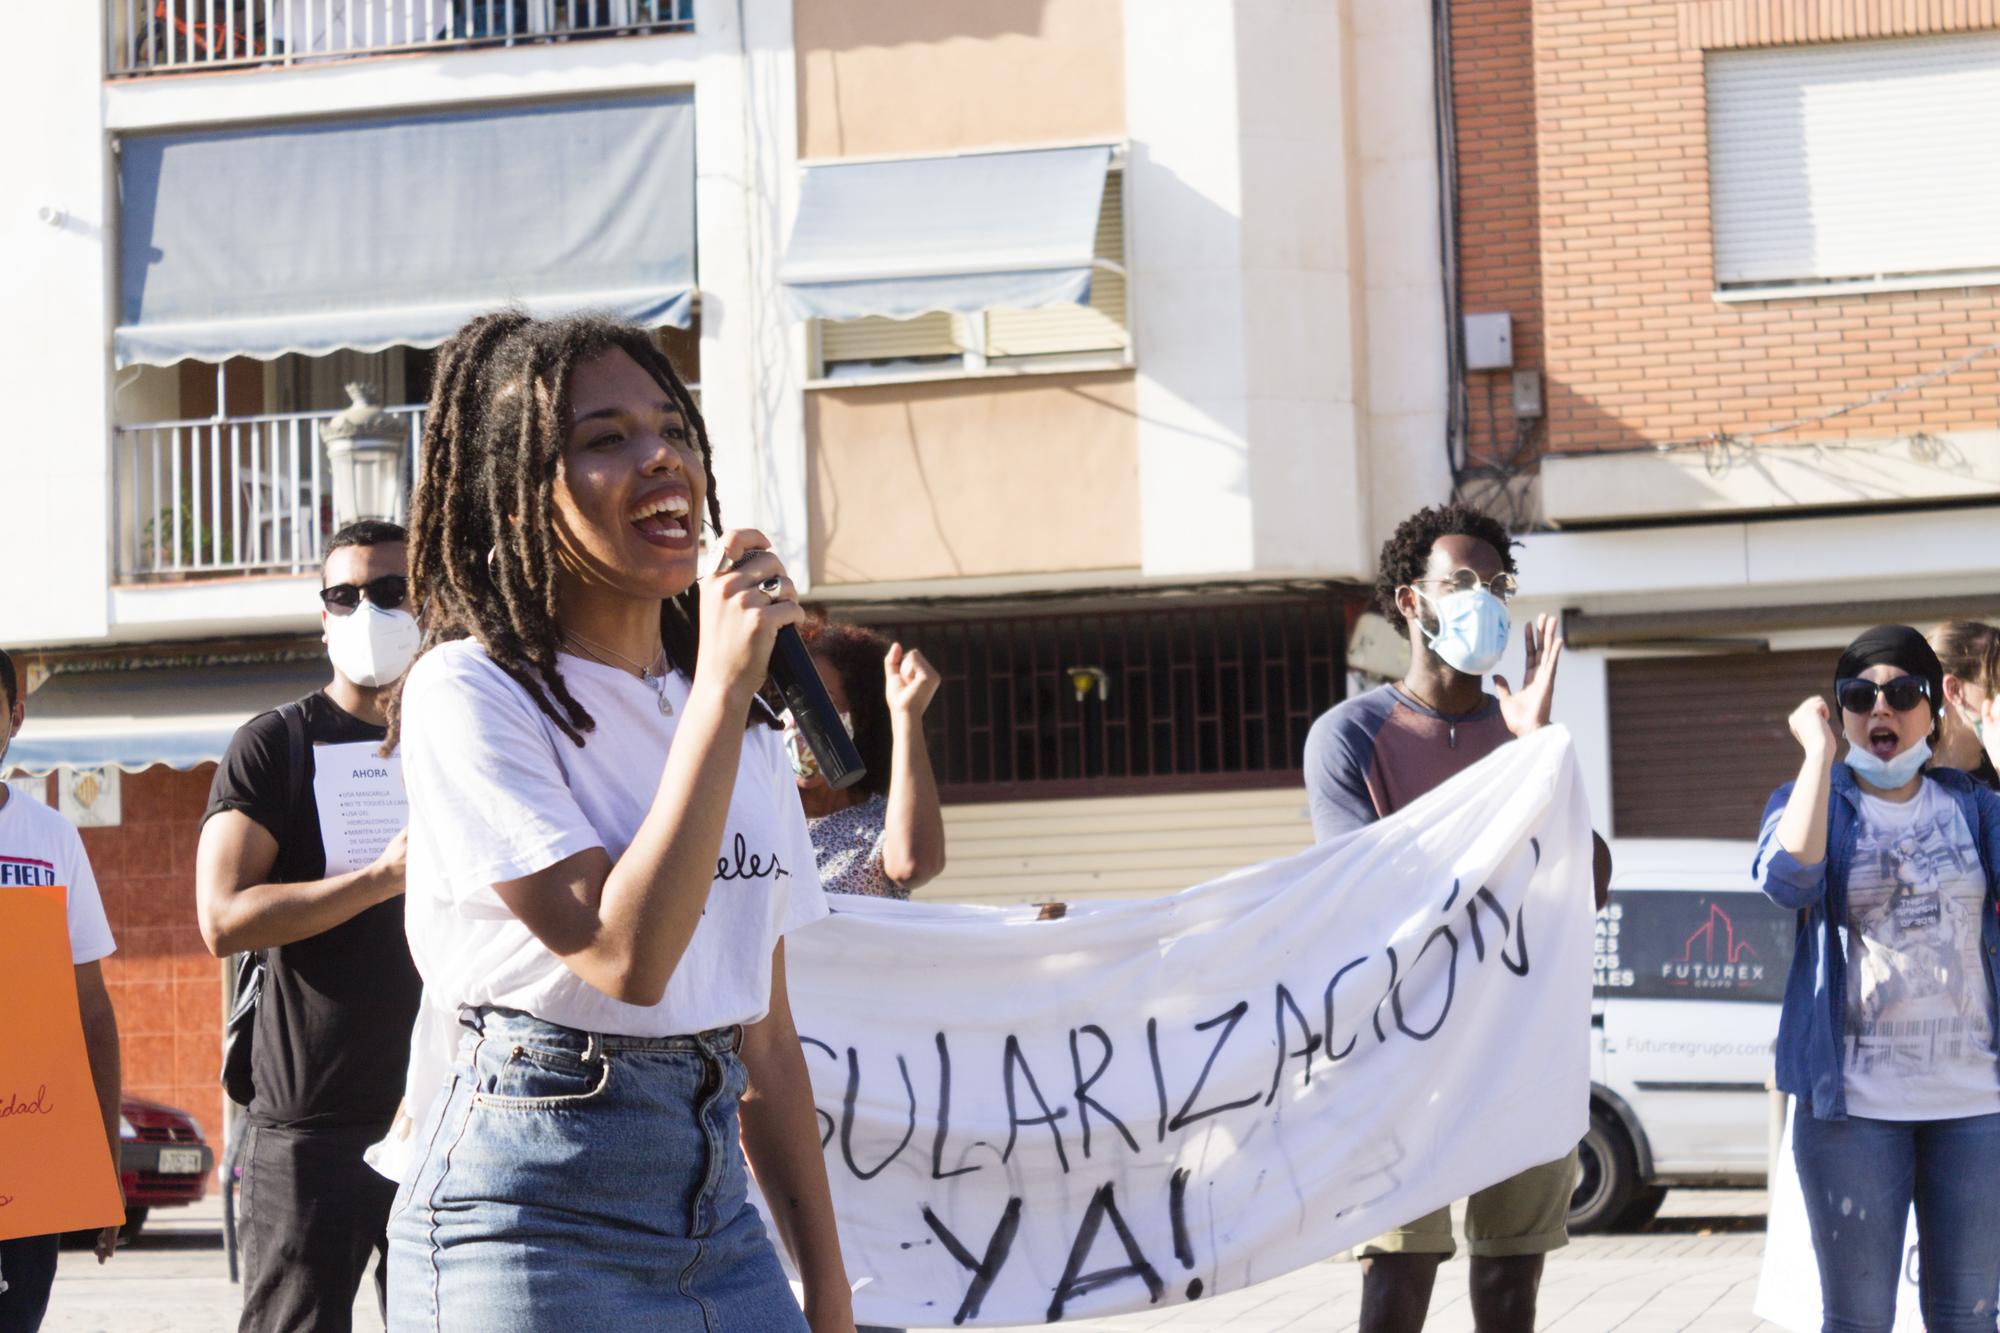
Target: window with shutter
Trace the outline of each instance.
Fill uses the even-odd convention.
[[[1958,35],[1713,52],[1706,57],[1711,205],[1716,284],[1720,290],[1858,282],[1924,286],[1950,280],[2000,281],[2000,136],[1989,129],[2000,122],[2000,31]]]
[[[907,319],[814,320],[819,378],[834,380],[949,370],[973,374],[989,367],[1031,366],[1042,361],[1068,363],[1077,357],[1125,359],[1129,352],[1122,170],[1108,171],[1096,232],[1095,255],[1098,260],[1087,302],[1030,309],[995,308],[972,316],[938,312]]]
[[[1124,271],[1124,222],[1121,172],[1108,172],[1098,223],[1095,254],[1100,263],[1094,271],[1088,303],[1051,306],[1033,310],[995,309],[987,313],[986,354],[990,362],[1010,358],[1097,352],[1121,352],[1129,346],[1126,316],[1126,281]]]

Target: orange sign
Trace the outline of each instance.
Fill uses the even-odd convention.
[[[56,885],[0,888],[0,1239],[106,1227],[123,1221],[124,1207],[119,1181],[112,1164],[84,1042],[67,930],[67,890]]]

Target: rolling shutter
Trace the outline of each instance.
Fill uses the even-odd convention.
[[[1613,660],[1608,667],[1614,833],[1627,837],[1755,838],[1766,800],[1778,786],[1796,775],[1802,754],[1786,723],[1791,711],[1811,693],[1829,696],[1838,649],[1818,649],[1789,652]]]
[[[1190,887],[1235,869],[1304,850],[1314,842],[1303,788],[1290,787],[1235,791],[946,805],[944,812],[949,860],[945,873],[915,895],[922,900],[1003,904],[1158,896]]]
[[[1706,57],[1711,205],[1717,285],[1942,273],[2000,268],[2000,105],[2000,31],[1959,35],[1717,52]]]
[[[934,312],[904,320],[875,317],[844,321],[825,321],[820,324],[820,361],[826,365],[844,362],[865,362],[960,356],[965,348],[963,323],[966,317],[946,312]]]

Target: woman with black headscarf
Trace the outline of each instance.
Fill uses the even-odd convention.
[[[2000,962],[2000,799],[1954,768],[1924,769],[1938,731],[1944,671],[1924,636],[1907,626],[1879,626],[1850,643],[1835,672],[1838,734],[1825,699],[1810,697],[1789,718],[1805,754],[1799,777],[1774,793],[1766,809],[1755,874],[1772,900],[1801,912],[1801,928],[1784,1003],[1776,1051],[1778,1084],[1797,1098],[1794,1149],[1820,1273],[1827,1333],[1887,1332],[1893,1324],[1906,1218],[1914,1201],[1921,1238],[1920,1290],[1925,1324],[1934,1333],[1993,1332],[2000,1281],[2000,1055],[1995,1045],[1996,962]],[[1839,735],[1848,742],[1844,762],[1834,762]]]

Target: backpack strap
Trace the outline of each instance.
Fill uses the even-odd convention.
[[[291,701],[281,706],[278,711],[286,726],[288,749],[288,811],[295,817],[304,798],[305,786],[304,768],[307,754],[304,710],[301,701]]]

